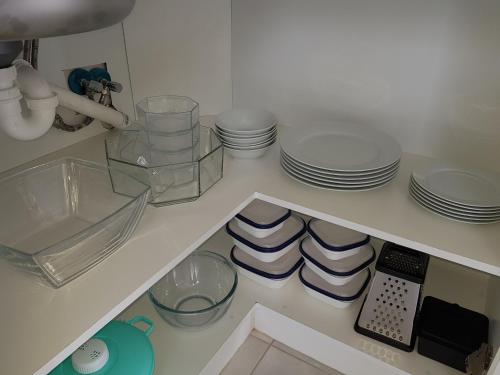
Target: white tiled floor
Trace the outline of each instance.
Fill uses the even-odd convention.
[[[260,332],[254,330],[237,352],[222,372],[222,375],[288,375],[292,374],[297,375],[342,375],[342,374],[298,352]]]

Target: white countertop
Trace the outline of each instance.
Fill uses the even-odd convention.
[[[279,168],[279,146],[275,145],[263,158],[255,160],[238,160],[225,156],[224,177],[197,201],[159,208],[148,207],[142,221],[132,239],[122,248],[98,266],[57,291],[35,283],[29,276],[0,261],[0,297],[2,301],[0,312],[0,327],[2,334],[0,357],[2,373],[15,374],[46,373],[139,297],[151,286],[186,256],[214,234],[229,219],[256,197],[387,240],[399,243],[460,264],[499,276],[500,272],[500,253],[497,248],[500,241],[500,224],[484,225],[472,225],[453,222],[432,214],[417,206],[409,197],[407,191],[408,177],[413,167],[429,163],[432,159],[404,153],[398,177],[388,185],[380,189],[364,192],[338,192],[315,189],[291,180]],[[103,136],[101,135],[61,150],[42,159],[52,159],[65,155],[100,161],[104,160]],[[23,354],[20,362],[19,353]]]

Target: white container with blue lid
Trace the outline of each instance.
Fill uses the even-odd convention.
[[[253,236],[238,226],[235,219],[231,220],[226,226],[226,231],[233,239],[234,245],[255,258],[263,262],[274,262],[297,246],[301,238],[306,232],[306,225],[304,220],[292,214],[289,218],[284,221],[283,226],[280,230],[265,238],[258,238]]]
[[[333,285],[344,285],[348,283],[364,270],[369,267],[372,262],[376,259],[376,253],[371,245],[366,246],[358,253],[352,256],[336,260],[328,259],[314,244],[311,237],[302,240],[300,244],[300,251],[305,260],[307,266],[327,282]]]
[[[257,238],[265,238],[269,236],[282,228],[286,219],[288,219],[291,215],[291,210],[264,201],[256,199],[243,209],[235,218],[237,225],[248,233]]]
[[[248,278],[264,286],[272,288],[281,288],[291,279],[294,274],[304,262],[297,246],[274,262],[262,262],[255,258],[236,246],[234,246],[231,251],[230,257],[239,273]]]
[[[314,244],[328,259],[337,260],[355,255],[359,253],[369,246],[370,237],[366,234],[317,219],[312,219],[307,223],[307,228]]]
[[[363,295],[370,282],[371,276],[370,270],[366,269],[360,273],[357,274],[355,278],[345,285],[333,285],[327,282],[304,264],[299,271],[299,277],[307,293],[316,298],[337,308],[346,308]]]

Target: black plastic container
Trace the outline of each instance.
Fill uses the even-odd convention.
[[[430,296],[424,298],[421,310],[418,346],[418,351],[420,354],[464,372],[466,371],[466,359],[470,354],[479,349],[482,343],[488,343],[488,331],[489,321],[487,317],[482,314],[464,308],[456,304],[452,304]]]

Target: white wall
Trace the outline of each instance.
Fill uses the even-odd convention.
[[[146,96],[171,93],[190,96],[199,101],[202,114],[214,114],[232,107],[231,74],[232,69],[234,106],[266,107],[277,113],[283,123],[307,126],[308,121],[318,119],[345,119],[370,123],[396,136],[406,151],[476,162],[500,168],[500,22],[500,2],[491,0],[349,0],[233,0],[231,21],[231,0],[138,0],[135,8],[124,24],[134,98],[128,84],[128,71],[121,25],[90,33],[41,40],[40,69],[54,82],[63,84],[62,69],[106,61],[114,78],[125,85],[124,93],[114,96],[115,105],[129,113],[133,113],[133,103]],[[0,133],[0,171],[103,131],[98,124],[88,128],[73,134],[54,129],[40,140],[29,142],[15,142]]]
[[[53,82],[64,86],[65,82],[62,70],[106,61],[113,78],[124,85],[124,92],[113,96],[115,106],[134,116],[134,103],[147,96],[166,94],[188,95],[199,102],[201,114],[216,114],[231,107],[231,64],[230,60],[231,0],[138,0],[132,14],[124,21],[124,30],[126,37],[126,47],[124,42],[122,26],[118,25],[103,30],[72,36],[42,39],[40,49],[40,70]],[[46,136],[31,142],[16,142],[0,132],[0,171],[7,169],[102,132],[101,124],[94,124],[75,133],[67,133],[53,128]],[[126,51],[128,55],[133,91],[133,96],[130,90]]]
[[[500,21],[500,2],[491,0],[349,0],[232,0],[232,50],[233,106],[263,107],[275,112],[283,123],[306,127],[311,120],[335,119],[369,123],[392,134],[399,140],[405,151],[467,161],[500,168]]]
[[[123,84],[124,88],[121,94],[113,94],[114,105],[125,112],[133,115],[133,109],[129,77],[126,59],[122,27],[120,24],[101,30],[77,35],[53,38],[40,39],[39,69],[48,80],[63,87],[67,87],[63,72],[65,69],[105,62],[113,79]],[[0,131],[0,171],[6,170],[10,168],[69,145],[104,131],[100,123],[94,123],[86,128],[74,133],[69,133],[53,128],[45,135],[37,140],[27,142],[15,141]]]
[[[170,94],[190,96],[200,103],[200,113],[205,114],[215,114],[231,107],[231,84],[230,39],[231,23],[230,0],[138,0],[132,14],[124,21],[127,48],[135,103],[147,96]]]

